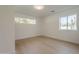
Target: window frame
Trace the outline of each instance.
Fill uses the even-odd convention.
[[[76,31],[77,29],[77,14],[72,14],[73,15],[62,16],[59,17],[59,30],[74,30]],[[69,16],[73,16],[74,15],[76,15],[76,18],[74,23],[76,24],[73,26],[76,26],[76,28],[72,29],[73,28],[69,29],[68,29],[68,25],[69,27],[68,23],[69,25],[68,20]],[[63,17],[67,17],[67,29],[62,29],[61,26],[61,18]]]
[[[28,18],[24,17],[16,17],[14,18],[15,22],[16,23],[21,24],[36,24],[37,20],[36,22],[36,18],[32,18],[26,17]],[[21,21],[21,19],[22,19],[22,20]],[[32,22],[33,22],[34,23],[32,23]]]

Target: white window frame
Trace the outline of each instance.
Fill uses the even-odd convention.
[[[59,18],[59,30],[77,30],[77,14],[69,15],[69,16],[62,16]],[[61,22],[63,20],[61,18],[68,17],[66,18],[67,20],[66,21],[67,21],[67,25],[66,25],[67,28],[64,29],[62,29],[63,26],[61,26],[62,23]],[[72,17],[72,16],[76,17],[76,19],[72,21],[76,21],[74,22],[75,25],[73,25],[73,23],[71,23],[71,26],[70,29],[69,29],[69,25],[70,23],[69,23],[69,17]],[[64,21],[63,22],[64,22]],[[73,25],[73,26],[72,25]],[[73,27],[74,26],[74,27]]]
[[[34,18],[29,18],[19,17],[15,17],[15,22],[19,24],[36,24],[36,19]]]

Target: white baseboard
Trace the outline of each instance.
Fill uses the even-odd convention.
[[[16,40],[20,40],[30,38],[38,36],[40,36],[40,34],[36,34],[38,35],[34,35],[22,37],[17,38]]]
[[[65,41],[68,42],[79,45],[79,43],[74,42],[65,40],[63,40],[53,36],[43,35],[44,37],[53,38],[57,40]]]
[[[17,40],[26,39],[35,37],[40,36],[48,37],[49,38],[53,38],[57,40],[60,40],[72,43],[77,44],[79,44],[79,43],[74,42],[70,41],[69,41],[65,39],[64,40],[53,36],[44,35],[36,34],[38,35],[34,35],[26,37],[22,37],[18,39],[15,40]]]

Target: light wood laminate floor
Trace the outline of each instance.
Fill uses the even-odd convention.
[[[78,54],[79,52],[79,45],[67,42],[55,39],[45,37],[39,36],[37,37],[35,37],[27,39],[20,40],[16,40],[16,45],[15,43],[16,47],[16,53],[23,54],[55,54],[53,53],[58,54],[72,54],[73,53]]]

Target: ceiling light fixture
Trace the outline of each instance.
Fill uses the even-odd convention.
[[[38,10],[40,10],[44,9],[44,6],[42,5],[35,5],[34,8]]]

